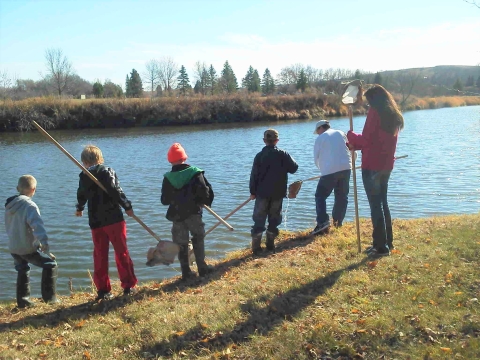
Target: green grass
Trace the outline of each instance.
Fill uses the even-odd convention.
[[[412,220],[394,220],[395,248],[391,256],[373,261],[358,253],[354,225],[350,223],[323,236],[307,238],[305,233],[282,233],[277,253],[254,258],[248,249],[236,252],[216,264],[217,271],[204,280],[196,279],[184,285],[176,278],[160,283],[145,284],[134,298],[117,298],[110,302],[92,304],[93,294],[76,293],[69,297],[62,297],[62,305],[50,306],[40,303],[34,308],[20,311],[12,304],[0,304],[0,358],[89,359],[139,359],[144,358],[189,359],[476,359],[480,353],[480,319],[478,299],[480,295],[480,214]],[[361,219],[361,236],[364,249],[370,241],[371,228],[369,219]]]

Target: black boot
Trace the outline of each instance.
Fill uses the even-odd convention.
[[[58,268],[54,267],[55,268],[44,268],[42,272],[42,276],[41,289],[42,297],[45,302],[49,304],[54,304],[59,302],[56,296],[56,284]]]
[[[196,273],[191,270],[189,264],[189,260],[188,251],[189,253],[188,245],[181,245],[179,250],[178,257],[181,266],[182,276],[182,280],[185,281],[196,277]]]
[[[261,244],[263,233],[256,233],[258,234],[253,234],[251,235],[252,239],[251,243],[251,247],[253,255],[259,255],[262,251]]]
[[[195,261],[197,265],[199,276],[203,277],[210,273],[214,272],[214,267],[210,265],[207,265],[205,261],[205,256],[204,241],[203,237],[195,237],[195,235],[192,239],[193,250],[195,255]]]
[[[29,300],[30,292],[30,286],[29,271],[18,271],[16,288],[17,304],[19,308],[33,307],[34,303]]]
[[[267,230],[266,233],[266,249],[269,251],[273,251],[271,252],[275,253],[275,246],[274,241],[277,235],[273,232],[271,232]]]

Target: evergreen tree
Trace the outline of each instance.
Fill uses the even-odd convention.
[[[362,79],[362,74],[360,70],[358,69],[357,69],[354,74],[354,79]]]
[[[104,93],[104,88],[102,84],[98,81],[96,81],[93,85],[93,93],[96,98],[102,98]]]
[[[304,92],[307,86],[308,79],[307,78],[304,69],[300,69],[302,70],[300,71],[296,85],[296,88],[301,91]]]
[[[185,68],[182,64],[180,71],[179,70],[180,73],[177,79],[178,79],[178,87],[180,91],[180,93],[185,97],[188,91],[191,87],[187,72]]]
[[[263,75],[262,82],[261,87],[262,85],[262,92],[267,95],[272,94],[275,90],[275,85],[274,80],[269,69],[267,67]]]
[[[237,80],[232,68],[231,67],[227,60],[224,65],[221,75],[222,85],[223,91],[229,93],[233,93],[237,91],[238,87],[238,85]]]
[[[460,91],[464,90],[463,89],[463,85],[459,78],[458,77],[454,85],[453,86],[454,89]]]
[[[204,89],[203,88],[201,84],[201,81],[199,80],[197,80],[193,89],[194,91],[194,93],[199,94],[197,93],[202,93]]]
[[[382,85],[382,82],[383,80],[381,75],[378,71],[375,75],[373,82],[375,84]]]
[[[245,78],[242,79],[242,86],[248,90],[250,92],[260,92],[261,90],[260,82],[260,78],[257,70],[250,66]]]
[[[130,75],[130,78],[127,74],[126,89],[126,96],[129,97],[142,97],[143,93],[143,86],[142,81],[138,72],[134,69],[132,69],[132,71]]]
[[[473,76],[469,76],[465,85],[465,86],[470,87],[474,85],[474,78]]]
[[[213,65],[210,65],[208,72],[207,86],[210,90],[211,95],[214,95],[216,86],[217,84],[217,77],[215,69],[214,70]]]
[[[476,85],[479,89],[480,87],[480,75],[479,75],[476,82]]]
[[[126,97],[129,97],[130,91],[129,89],[130,85],[130,79],[128,73],[126,76],[125,89],[125,93]]]
[[[157,97],[161,97],[163,95],[163,91],[161,85],[157,85],[156,90],[156,95]]]

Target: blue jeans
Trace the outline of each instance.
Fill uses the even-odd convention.
[[[278,227],[282,221],[282,210],[283,198],[278,199],[264,198],[256,198],[255,203],[254,210],[252,218],[254,222],[251,232],[252,235],[265,232],[265,225],[268,217],[268,231],[278,235]]]
[[[364,186],[371,210],[371,217],[373,228],[372,239],[373,237],[373,246],[381,251],[384,251],[392,247],[393,243],[393,236],[391,215],[388,205],[387,198],[388,182],[391,174],[391,170],[376,171],[364,169],[362,169],[362,177]]]
[[[29,272],[31,268],[30,269],[29,263],[36,266],[40,267],[43,269],[51,269],[56,267],[57,265],[56,261],[54,260],[46,254],[38,250],[36,252],[29,254],[25,255],[11,254],[14,259],[14,264],[16,272]]]
[[[326,204],[326,200],[334,190],[334,204],[332,212],[332,217],[335,225],[341,226],[345,216],[348,203],[349,185],[351,170],[345,170],[330,174],[321,177],[318,183],[315,195],[316,209],[317,218],[316,216],[317,225],[319,225],[329,221],[329,216],[327,213]]]

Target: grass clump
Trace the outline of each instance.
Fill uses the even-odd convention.
[[[93,295],[78,293],[62,298],[62,304],[54,307],[40,304],[32,309],[17,311],[12,303],[0,306],[1,325],[0,358],[103,359],[317,359],[421,359],[478,358],[480,351],[480,319],[478,299],[480,295],[480,214],[412,220],[394,220],[395,248],[390,257],[373,260],[357,253],[355,226],[350,223],[339,229],[332,229],[328,235],[309,238],[306,232],[281,234],[276,253],[253,258],[248,249],[235,252],[216,264],[216,272],[206,278],[183,283],[177,278],[143,285],[135,296],[97,304],[92,304]],[[361,227],[364,248],[370,243],[371,226],[368,220],[362,218]]]

